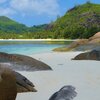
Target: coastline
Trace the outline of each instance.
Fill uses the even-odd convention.
[[[100,81],[100,65],[99,61],[94,61],[86,60],[80,61],[70,60],[74,57],[81,52],[54,52],[50,53],[45,53],[29,55],[32,57],[39,60],[44,62],[52,67],[53,71],[45,71],[27,72],[19,72],[28,78],[29,80],[33,82],[35,86],[38,91],[39,92],[33,93],[28,93],[18,94],[16,100],[27,100],[29,97],[30,99],[31,100],[48,100],[51,95],[62,87],[62,86],[67,85],[71,85],[75,86],[76,90],[78,94],[75,100],[99,100],[100,98],[99,94],[100,92],[100,87],[99,89]]]
[[[0,41],[76,41],[78,39],[0,39]]]

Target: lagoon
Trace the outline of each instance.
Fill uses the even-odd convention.
[[[0,42],[0,52],[13,53],[22,54],[26,55],[30,55],[40,53],[52,52],[52,49],[63,46],[67,45],[66,46],[72,41],[17,41],[7,40],[3,40],[1,41]]]

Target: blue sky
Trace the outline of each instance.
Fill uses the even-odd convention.
[[[56,19],[58,15],[63,16],[69,8],[71,8],[76,5],[78,4],[82,4],[88,1],[88,0],[0,0],[0,16],[7,16],[19,22],[20,23],[26,24],[28,26],[38,25],[42,24],[49,23],[52,21],[56,20]],[[100,0],[90,0],[90,1],[94,3],[99,3],[100,5]]]

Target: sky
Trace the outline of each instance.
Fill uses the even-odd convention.
[[[24,24],[28,26],[39,25],[49,23],[56,20],[57,18],[57,16],[63,16],[67,11],[69,9],[75,6],[76,5],[80,4],[84,4],[85,2],[90,1],[88,0],[0,0],[0,16],[6,16],[20,23]],[[90,0],[92,3],[96,3],[100,4],[100,0]]]

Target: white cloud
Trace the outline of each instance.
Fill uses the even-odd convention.
[[[15,11],[20,12],[25,15],[26,13],[26,15],[29,14],[30,15],[31,13],[31,15],[35,13],[36,14],[42,14],[55,15],[59,14],[59,5],[57,1],[58,0],[11,0],[10,3],[10,7],[15,10]]]
[[[0,10],[0,15],[13,16],[11,15],[19,14],[23,16],[27,16],[27,15],[29,16],[40,15],[44,14],[50,16],[57,16],[59,13],[59,7],[58,0],[0,0],[0,5],[1,3]]]

